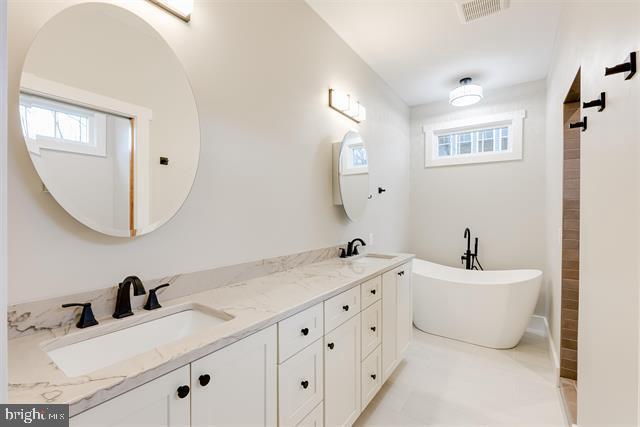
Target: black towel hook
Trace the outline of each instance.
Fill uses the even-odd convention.
[[[611,67],[605,67],[605,76],[607,76],[615,74],[624,73],[625,80],[629,80],[635,74],[637,69],[636,62],[636,52],[634,51],[629,54],[624,63]]]
[[[599,107],[597,112],[600,112],[604,110],[606,106],[606,96],[605,92],[601,92],[600,97],[601,98],[592,101],[586,102],[583,103],[583,108],[588,108]]]
[[[576,128],[581,128],[583,132],[587,130],[587,118],[585,115],[583,118],[583,121],[572,123],[569,124],[569,128],[573,129]]]

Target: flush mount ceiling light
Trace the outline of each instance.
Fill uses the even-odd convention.
[[[171,13],[189,23],[193,10],[193,0],[148,0],[154,3]]]
[[[329,106],[344,115],[358,123],[366,120],[366,108],[358,101],[353,97],[345,92],[334,89],[329,89]]]
[[[461,107],[472,105],[480,101],[483,97],[483,90],[481,86],[472,84],[472,80],[469,76],[460,80],[460,86],[459,86],[450,92],[449,102],[452,106]]]

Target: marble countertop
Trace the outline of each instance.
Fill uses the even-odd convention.
[[[335,258],[312,264],[167,301],[161,301],[163,308],[152,311],[136,310],[134,315],[123,319],[101,319],[99,325],[85,329],[63,327],[13,339],[8,341],[9,375],[9,403],[32,403],[69,404],[70,417],[200,358],[294,314],[411,260],[414,255],[394,253],[392,258],[365,256],[347,259]],[[194,306],[226,312],[234,318],[207,330],[156,348],[84,376],[68,377],[50,359],[44,348],[57,347],[64,342],[76,342],[148,321]]]

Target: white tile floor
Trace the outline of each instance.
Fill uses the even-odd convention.
[[[427,334],[414,328],[414,337],[404,360],[389,380],[356,422],[356,426],[553,426],[565,427],[565,419],[562,411],[559,390],[556,386],[546,337],[527,332],[518,346],[510,350],[493,350]]]

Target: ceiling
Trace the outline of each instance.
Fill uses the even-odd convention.
[[[545,78],[549,69],[556,31],[563,2],[548,0],[511,0],[507,9],[497,14],[466,23],[460,20],[454,0],[306,0],[309,5],[323,18],[354,51],[378,73],[405,102],[411,106],[448,99],[448,94],[462,77],[470,76],[488,92],[492,89]]]

